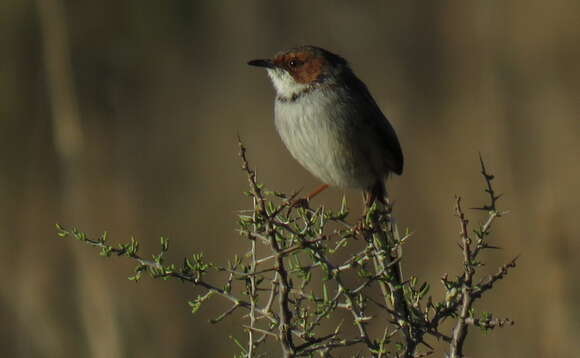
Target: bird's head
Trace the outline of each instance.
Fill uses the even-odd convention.
[[[303,46],[279,52],[271,59],[260,59],[249,61],[249,65],[266,68],[276,90],[278,96],[289,98],[313,87],[312,86],[336,83],[345,69],[348,69],[348,65],[345,59],[324,49],[312,46]]]

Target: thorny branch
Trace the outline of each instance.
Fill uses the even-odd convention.
[[[277,274],[280,291],[279,296],[280,315],[279,330],[279,337],[283,351],[284,358],[294,357],[296,353],[291,332],[292,327],[291,323],[292,317],[292,313],[289,307],[289,301],[290,289],[288,273],[284,263],[284,256],[278,242],[276,228],[267,210],[263,193],[256,181],[256,174],[249,166],[246,156],[246,150],[239,139],[240,155],[242,162],[242,169],[248,173],[248,178],[252,195],[257,202],[257,208],[256,212],[261,215],[265,225],[265,231],[275,258],[275,269]],[[255,266],[255,259],[253,263]]]
[[[100,249],[103,256],[124,256],[136,261],[135,274],[129,278],[138,281],[145,272],[154,278],[177,279],[190,283],[202,292],[188,303],[194,313],[213,296],[221,296],[229,302],[228,308],[210,322],[216,323],[231,316],[240,309],[246,312],[240,326],[247,334],[247,344],[233,337],[241,352],[240,357],[257,358],[273,351],[272,345],[278,346],[283,357],[332,357],[335,351],[344,350],[354,356],[368,356],[378,358],[411,358],[428,356],[436,352],[428,340],[438,340],[449,344],[449,358],[463,357],[463,347],[471,326],[489,330],[515,324],[510,318],[499,319],[486,312],[476,313],[475,304],[516,266],[516,258],[502,266],[493,274],[486,276],[478,275],[482,251],[499,248],[489,243],[492,226],[504,214],[495,207],[499,198],[492,186],[493,175],[489,174],[480,156],[480,162],[489,202],[478,209],[488,212],[482,224],[469,231],[469,220],[462,207],[461,197],[456,198],[455,211],[460,223],[460,246],[462,257],[462,273],[452,280],[446,273],[441,279],[446,295],[439,299],[429,295],[429,284],[418,280],[415,276],[403,277],[401,267],[403,261],[402,246],[411,235],[407,232],[401,236],[392,220],[392,205],[373,205],[355,225],[349,223],[345,201],[337,212],[323,207],[312,209],[305,200],[295,200],[298,194],[286,195],[265,190],[248,164],[245,147],[239,142],[242,169],[248,177],[249,193],[253,208],[239,214],[240,236],[248,245],[248,250],[242,256],[236,256],[223,266],[207,262],[200,253],[186,258],[181,265],[167,264],[164,256],[168,249],[168,240],[161,238],[161,252],[149,259],[139,255],[139,243],[134,239],[117,247],[109,245],[106,234],[94,240],[76,229],[68,230],[58,225],[59,237],[72,237]],[[444,320],[454,320],[452,330],[442,328]],[[223,283],[213,283],[220,274],[224,277]]]
[[[254,333],[256,321],[256,301],[257,297],[256,278],[255,274],[256,270],[256,244],[255,240],[251,240],[251,253],[250,251],[251,259],[250,268],[248,282],[249,280],[249,290],[248,294],[250,301],[250,324],[248,332],[248,358],[254,358],[254,349],[256,345],[254,337]]]
[[[459,218],[461,228],[460,235],[462,241],[462,245],[464,265],[464,272],[461,289],[462,295],[462,303],[457,323],[453,332],[453,336],[450,345],[451,348],[450,357],[463,357],[462,349],[468,330],[468,326],[466,322],[472,306],[473,297],[472,294],[472,284],[474,269],[472,259],[471,240],[468,234],[468,222],[461,208],[461,199],[458,195],[456,198],[456,214]]]
[[[455,306],[460,310],[450,343],[449,358],[457,358],[464,357],[463,351],[464,343],[468,333],[469,324],[482,328],[491,329],[505,325],[506,323],[513,324],[510,319],[500,320],[489,318],[481,320],[473,317],[473,305],[476,299],[480,298],[484,292],[492,288],[495,282],[504,278],[507,274],[509,269],[516,266],[517,257],[501,267],[498,272],[485,280],[481,280],[477,285],[472,284],[477,267],[482,266],[478,259],[478,255],[482,249],[497,248],[488,244],[486,238],[490,233],[491,226],[495,219],[503,214],[497,210],[497,202],[501,196],[496,194],[492,186],[493,175],[488,173],[483,160],[480,154],[481,173],[486,183],[485,191],[489,197],[489,203],[477,209],[488,211],[488,218],[478,230],[473,230],[477,238],[474,246],[472,238],[469,234],[468,227],[469,222],[461,206],[461,197],[457,196],[455,210],[460,226],[460,248],[462,248],[464,272],[459,281],[461,294],[460,300],[455,301]]]

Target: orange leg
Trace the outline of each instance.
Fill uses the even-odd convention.
[[[305,200],[310,200],[317,195],[329,187],[329,184],[324,184],[306,196]]]
[[[309,194],[304,198],[297,199],[293,201],[290,205],[290,207],[295,207],[299,206],[308,207],[308,202],[314,197],[329,187],[329,185],[328,184],[324,184]]]

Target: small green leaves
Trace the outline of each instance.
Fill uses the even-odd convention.
[[[247,249],[228,258],[220,259],[220,265],[207,260],[201,252],[187,256],[177,265],[169,262],[169,240],[162,235],[159,252],[139,255],[140,243],[133,236],[126,242],[110,244],[105,230],[96,240],[76,228],[68,229],[57,223],[56,228],[58,238],[69,237],[95,247],[106,257],[119,256],[131,259],[136,265],[128,279],[137,282],[145,275],[165,280],[175,279],[195,287],[197,296],[187,302],[193,314],[213,295],[219,295],[229,306],[209,322],[217,323],[229,317],[244,320],[242,327],[249,339],[231,338],[242,352],[237,357],[262,357],[266,351],[262,343],[268,341],[280,345],[286,356],[342,356],[334,350],[351,346],[360,351],[354,356],[397,357],[427,356],[434,350],[426,341],[432,337],[460,349],[465,337],[459,337],[461,330],[467,334],[467,324],[481,328],[485,332],[514,322],[508,319],[496,319],[490,312],[476,313],[474,304],[515,266],[515,259],[499,268],[499,272],[483,278],[477,270],[484,264],[479,253],[496,247],[488,244],[494,220],[501,215],[495,204],[499,198],[491,187],[492,177],[482,163],[482,172],[486,181],[490,202],[483,206],[488,216],[481,225],[468,227],[470,222],[457,203],[456,213],[461,222],[461,251],[460,272],[451,278],[446,274],[442,277],[443,297],[437,298],[430,296],[430,284],[412,275],[406,278],[401,274],[402,246],[411,235],[409,228],[400,235],[392,217],[392,205],[376,202],[360,216],[350,220],[347,202],[344,196],[338,210],[322,206],[312,209],[310,202],[299,197],[264,189],[246,160],[245,149],[241,144],[242,169],[248,173],[250,209],[241,211],[238,216],[240,239],[236,244],[247,245]],[[454,321],[456,326],[450,330],[442,323]],[[343,322],[351,326],[343,332],[340,328]],[[231,238],[219,238],[231,245]],[[332,320],[341,317],[339,326]],[[420,351],[425,346],[432,351]],[[449,354],[453,358],[462,356]]]
[[[57,222],[56,226],[57,232],[57,236],[60,238],[66,238],[68,235],[69,237],[69,232],[63,227],[59,224]]]
[[[418,293],[419,295],[419,299],[421,299],[425,297],[429,291],[430,289],[430,285],[426,282],[424,282],[420,288]]]
[[[108,238],[108,232],[106,231],[104,231],[101,235],[98,241],[103,244],[105,244]]]
[[[100,256],[110,257],[113,251],[113,247],[105,245],[104,245],[101,247]]]
[[[190,261],[194,271],[201,273],[205,273],[209,269],[210,265],[204,261],[204,257],[203,253],[199,253],[197,254],[193,254]]]
[[[162,236],[161,236],[160,240],[161,246],[161,251],[164,253],[168,251],[169,240],[166,238]]]
[[[140,280],[142,276],[142,273],[147,270],[147,266],[145,265],[140,265],[142,264],[135,266],[135,274],[131,276],[128,277],[129,280],[134,281],[136,282]]]
[[[139,249],[139,242],[136,241],[134,237],[131,237],[131,239],[130,243],[127,247],[127,254],[132,257],[134,257],[136,256]]]
[[[207,300],[213,295],[213,291],[209,291],[204,295],[199,295],[195,298],[189,301],[188,300],[188,304],[191,308],[191,313],[194,314],[198,312],[201,308],[203,303]]]

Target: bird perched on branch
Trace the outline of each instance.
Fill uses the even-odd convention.
[[[384,203],[386,198],[385,180],[390,173],[403,174],[403,154],[395,131],[378,106],[366,86],[354,73],[345,59],[322,48],[311,46],[303,46],[278,52],[272,59],[260,59],[249,61],[248,65],[265,67],[276,91],[275,108],[275,125],[280,136],[293,157],[310,172],[325,184],[309,195],[308,199],[330,186],[358,188],[363,189],[368,206],[376,200]]]

